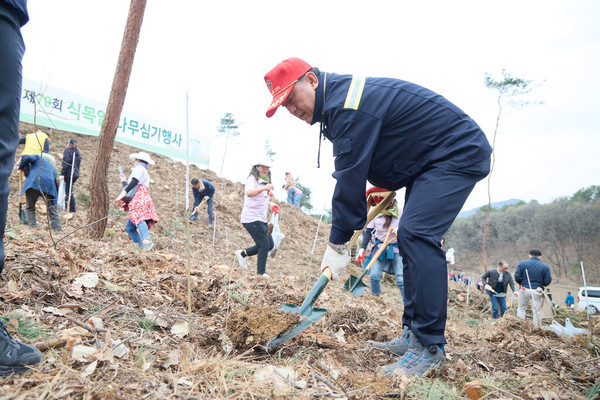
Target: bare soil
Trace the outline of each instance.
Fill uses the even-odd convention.
[[[207,215],[201,211],[198,223],[188,224],[185,209],[185,165],[154,154],[156,165],[150,168],[151,190],[161,221],[149,232],[156,245],[151,251],[141,251],[132,244],[124,230],[126,216],[115,207],[110,212],[105,238],[96,242],[87,235],[89,179],[98,138],[53,131],[51,151],[59,161],[68,138],[77,137],[82,155],[82,176],[75,186],[79,211],[69,220],[63,218],[63,233],[49,232],[43,218],[38,230],[19,225],[16,173],[12,177],[6,244],[7,266],[0,278],[1,315],[7,318],[9,330],[18,339],[43,349],[44,361],[27,373],[0,378],[0,399],[58,398],[65,399],[293,399],[326,398],[370,399],[393,398],[418,399],[582,399],[600,376],[599,319],[561,308],[554,319],[563,324],[568,317],[576,326],[589,329],[592,334],[565,338],[516,318],[514,305],[501,320],[492,320],[487,296],[450,281],[445,365],[426,378],[378,377],[378,368],[396,359],[367,345],[366,340],[388,340],[400,334],[403,309],[400,293],[391,279],[383,280],[383,295],[376,298],[367,292],[355,298],[343,289],[344,280],[361,272],[354,264],[340,280],[330,282],[314,305],[328,310],[326,315],[290,341],[267,353],[263,343],[297,322],[297,317],[277,310],[285,302],[300,304],[320,275],[319,266],[330,228],[288,204],[281,204],[281,228],[285,236],[275,258],[267,259],[268,280],[256,275],[255,257],[249,259],[247,271],[238,267],[233,251],[254,244],[238,220],[243,202],[243,185],[218,179],[213,172],[192,167],[190,175],[211,180],[218,190],[215,196],[216,229],[207,229]],[[113,152],[114,166],[109,172],[109,197],[115,198],[120,190],[116,166],[131,167],[128,155],[137,150],[117,143]],[[23,135],[34,128],[23,123]],[[315,236],[317,243],[311,255]]]

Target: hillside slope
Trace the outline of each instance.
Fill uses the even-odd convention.
[[[387,340],[399,333],[403,308],[399,292],[392,282],[384,281],[382,297],[374,298],[367,292],[357,299],[344,292],[343,283],[348,274],[328,285],[315,303],[329,312],[300,335],[269,354],[261,345],[282,328],[283,318],[275,311],[285,302],[300,304],[320,274],[319,266],[330,227],[321,223],[314,254],[310,254],[319,222],[287,204],[282,204],[281,228],[285,236],[275,258],[268,258],[267,269],[271,279],[255,276],[255,260],[250,260],[248,271],[239,269],[232,252],[253,242],[238,221],[243,201],[243,185],[219,180],[213,172],[191,168],[191,175],[212,180],[217,188],[215,200],[216,230],[207,230],[205,212],[195,225],[187,225],[184,205],[185,165],[153,154],[158,165],[150,167],[151,191],[161,221],[150,233],[157,246],[146,253],[135,248],[124,231],[126,216],[112,208],[105,239],[94,241],[86,236],[87,212],[85,201],[98,138],[53,131],[51,151],[59,160],[66,141],[76,135],[82,155],[82,176],[74,191],[81,200],[73,220],[63,220],[64,233],[49,233],[45,224],[34,231],[18,224],[17,181],[12,177],[7,238],[7,268],[0,278],[1,313],[15,337],[44,349],[44,362],[28,373],[0,379],[0,398],[130,399],[135,398],[165,399],[332,398],[375,399],[404,394],[404,398],[464,398],[474,391],[462,389],[468,382],[488,399],[508,398],[543,399],[578,399],[598,380],[600,350],[596,338],[598,331],[595,318],[588,323],[581,314],[561,312],[556,319],[563,323],[566,317],[593,330],[593,337],[562,338],[514,318],[514,306],[502,321],[489,321],[489,299],[478,292],[467,292],[466,286],[449,282],[447,365],[434,376],[426,378],[377,377],[378,366],[393,362],[392,358],[369,347],[365,340]],[[120,191],[115,165],[130,166],[128,155],[136,150],[116,143],[109,187],[111,199]],[[188,336],[177,330],[188,317],[188,304],[191,308],[191,330]],[[357,276],[361,270],[354,264],[347,271]],[[188,303],[188,260],[191,290]],[[23,135],[33,127],[22,125]]]

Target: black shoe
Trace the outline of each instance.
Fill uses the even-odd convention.
[[[42,353],[34,347],[25,344],[13,339],[2,322],[0,320],[0,376],[23,372],[27,371],[29,366],[35,365],[41,361],[42,357]]]

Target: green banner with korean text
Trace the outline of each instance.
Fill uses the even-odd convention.
[[[105,113],[106,105],[79,95],[59,89],[28,79],[23,79],[20,116],[21,121],[47,127],[86,135],[99,136]],[[121,143],[176,159],[185,161],[187,140],[185,131],[167,123],[160,122],[123,110],[119,120],[119,124],[115,140]],[[189,161],[200,166],[208,167],[210,150],[210,138],[190,132],[189,149]]]

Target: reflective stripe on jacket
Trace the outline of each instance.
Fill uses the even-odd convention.
[[[315,92],[315,106],[312,124],[322,121],[323,135],[332,142],[335,161],[335,170],[333,177],[337,180],[332,203],[332,227],[329,241],[337,244],[347,242],[354,232],[364,227],[367,215],[365,192],[367,180],[375,186],[395,191],[410,184],[419,174],[430,168],[466,169],[490,157],[491,147],[484,133],[476,123],[460,109],[443,97],[421,86],[405,81],[389,78],[364,78],[321,72],[319,76],[319,85]]]

